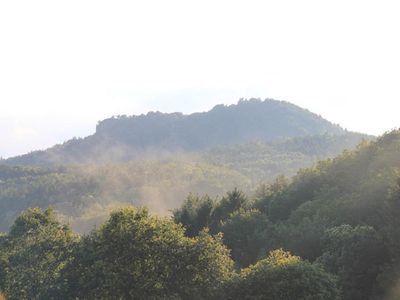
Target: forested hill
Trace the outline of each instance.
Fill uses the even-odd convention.
[[[139,116],[113,118],[104,120],[97,125],[96,136],[110,139],[139,148],[158,147],[164,147],[170,149],[178,148],[196,150],[207,148],[211,146],[220,145],[238,144],[255,140],[261,140],[268,141],[283,138],[327,133],[332,134],[343,133],[343,129],[306,110],[287,102],[271,100],[264,101],[253,99],[248,101],[242,100],[236,105],[218,105],[208,112],[185,115],[179,113],[165,114],[157,112]]]
[[[190,194],[180,208],[175,210],[172,219],[151,216],[145,209],[125,208],[114,211],[106,222],[80,238],[58,219],[52,210],[30,209],[18,216],[8,232],[0,235],[0,289],[8,299],[204,299],[232,300],[253,299],[278,300],[400,300],[399,279],[400,275],[400,131],[393,131],[372,142],[363,142],[353,151],[345,151],[336,158],[323,161],[311,168],[301,170],[290,180],[280,177],[274,183],[260,187],[255,195],[248,195],[234,188],[222,198]],[[26,177],[44,176],[48,170],[4,167],[4,176],[22,180]],[[57,172],[73,183],[73,179],[61,168]],[[66,190],[72,195],[80,183]],[[39,190],[51,190],[51,184],[44,189],[38,184]],[[63,197],[70,198],[64,190],[60,190]],[[91,186],[94,182],[87,180],[84,184]]]
[[[130,204],[147,206],[152,212],[163,214],[181,205],[188,193],[206,193],[211,196],[221,195],[227,190],[237,187],[245,191],[254,190],[258,184],[271,182],[279,175],[293,176],[299,169],[311,166],[319,160],[334,157],[346,149],[353,149],[361,140],[361,135],[349,134],[332,136],[328,135],[296,138],[273,142],[253,142],[239,145],[219,146],[197,153],[181,153],[162,158],[145,159],[103,164],[92,164],[56,166],[9,166],[0,164],[0,231],[7,230],[12,221],[22,211],[31,207],[45,208],[50,205],[67,218],[75,230],[86,231],[94,223],[98,224],[113,207]]]
[[[174,215],[176,222],[184,224],[189,236],[196,236],[202,228],[209,227],[211,233],[223,232],[223,241],[231,250],[232,257],[239,266],[246,266],[256,263],[272,250],[282,248],[324,267],[325,270],[337,276],[342,300],[400,300],[399,280],[400,275],[400,131],[393,131],[379,138],[375,142],[363,143],[354,151],[346,151],[334,159],[322,161],[312,168],[302,170],[290,180],[278,178],[275,183],[261,187],[255,197],[248,198],[238,190],[234,190],[221,200],[195,196],[189,197],[181,208],[175,211]],[[257,291],[239,287],[231,292],[239,299],[251,299],[244,296],[257,294],[253,299],[298,299],[281,297],[275,298],[262,297],[261,290],[266,281],[258,281]],[[300,299],[331,299],[321,296]]]
[[[95,134],[82,139],[74,139],[44,151],[39,151],[6,160],[7,164],[56,164],[98,162],[125,161],[138,157],[142,158],[144,153],[148,155],[159,156],[160,152],[165,153],[179,151],[200,151],[210,147],[239,144],[256,141],[266,142],[281,139],[326,134],[335,135],[348,133],[344,129],[307,110],[284,101],[252,99],[248,100],[241,100],[234,106],[217,105],[211,111],[186,115],[179,113],[169,113],[151,112],[145,115],[135,116],[123,116],[113,117],[99,122]]]

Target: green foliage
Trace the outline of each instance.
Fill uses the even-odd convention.
[[[274,219],[279,219],[278,214],[279,216],[280,207],[284,201],[288,196],[288,192],[289,180],[283,176],[278,176],[272,184],[266,185],[264,184],[259,187],[256,192],[256,200],[253,206],[258,209]],[[286,212],[282,209],[281,215]]]
[[[170,220],[150,216],[146,209],[125,208],[112,213],[110,219],[98,229],[78,240],[65,225],[60,224],[51,210],[42,211],[35,209],[23,213],[15,222],[8,234],[0,236],[0,260],[1,266],[0,287],[9,299],[266,299],[337,299],[338,292],[334,278],[319,267],[281,250],[273,251],[267,259],[262,260],[237,274],[233,272],[233,262],[229,257],[229,252],[222,242],[222,235],[212,236],[203,230],[195,238],[185,236],[184,228]],[[253,210],[247,211],[242,210],[232,216],[232,220],[242,220],[246,223],[253,217],[261,217],[260,212]]]
[[[221,199],[219,201],[213,200],[208,196],[200,197],[197,195],[190,194],[180,208],[173,211],[173,217],[176,223],[184,225],[187,230],[186,233],[189,236],[196,236],[203,228],[209,228],[214,233],[218,232],[223,222],[229,218],[231,214],[240,209],[248,207],[250,204],[248,199],[244,193],[236,188],[229,192]]]
[[[7,230],[17,215],[22,211],[31,207],[47,208],[50,204],[68,220],[73,228],[81,232],[86,232],[95,224],[101,223],[111,208],[123,205],[145,205],[153,211],[165,215],[168,211],[177,208],[189,192],[207,194],[214,197],[236,187],[249,192],[261,182],[269,182],[281,174],[292,176],[300,168],[308,167],[320,159],[335,156],[345,149],[352,148],[366,136],[346,131],[303,109],[282,101],[250,99],[228,107],[218,106],[209,112],[193,115],[150,113],[146,116],[120,117],[108,119],[100,122],[94,135],[81,139],[73,139],[44,151],[33,152],[22,156],[0,161],[0,230]],[[287,218],[273,205],[278,210],[276,218]]]
[[[270,253],[268,257],[247,268],[242,270],[238,276],[232,281],[228,288],[229,299],[250,299],[254,300],[258,299],[269,300],[291,300],[295,299],[302,300],[333,300],[340,299],[339,295],[339,291],[334,277],[325,272],[322,268],[317,265],[313,265],[306,261],[301,260],[300,258],[282,250],[277,250]]]
[[[214,200],[207,196],[208,195],[201,197],[197,195],[190,194],[186,199],[180,208],[173,211],[174,220],[178,223],[185,225],[186,231],[186,235],[192,237],[198,235],[201,230],[205,228],[209,228],[213,222],[212,217],[213,212],[216,205]]]
[[[300,138],[266,144],[261,142],[217,148],[177,159],[167,155],[156,160],[135,161],[98,166],[91,165],[62,168],[12,167],[0,166],[0,227],[7,228],[14,216],[25,207],[52,205],[73,221],[112,204],[146,204],[153,210],[165,211],[181,203],[180,195],[193,191],[181,207],[173,212],[173,221],[150,216],[146,210],[126,208],[115,212],[105,224],[78,241],[68,228],[58,222],[51,211],[32,210],[18,217],[8,234],[0,236],[0,289],[11,299],[88,299],[131,298],[162,299],[306,299],[397,299],[400,258],[400,154],[400,131],[393,131],[370,143],[364,142],[354,151],[346,151],[336,158],[320,162],[311,168],[301,170],[290,180],[280,177],[259,187],[254,196],[248,196],[235,186],[247,191],[257,182],[275,176],[280,170],[274,163],[290,173],[288,166],[297,166],[295,162],[317,159],[319,154],[326,155],[342,138],[329,136]],[[71,153],[91,142],[90,138],[83,143],[76,140],[65,146]],[[287,249],[297,257],[282,251],[272,252],[270,256],[257,262],[263,254],[279,248]],[[145,143],[155,143],[165,132],[156,130],[156,137],[146,137]],[[247,267],[235,275],[230,255],[238,267]],[[213,112],[220,118],[219,111],[226,109],[218,106]],[[217,197],[225,190],[231,190],[223,198]],[[152,114],[151,119],[155,122],[160,116]],[[130,138],[133,144],[137,142],[134,133]],[[210,196],[197,196],[204,191]],[[290,154],[278,155],[286,149]]]
[[[238,265],[243,265],[243,256],[249,262],[256,259],[258,251],[269,251],[279,248],[283,248],[310,261],[318,261],[324,265],[327,270],[337,275],[344,299],[381,299],[386,295],[392,295],[394,290],[398,289],[398,273],[396,269],[400,264],[400,219],[398,215],[400,204],[400,131],[393,131],[381,137],[375,142],[363,142],[354,152],[346,151],[336,158],[320,162],[312,168],[302,170],[291,180],[280,177],[273,183],[260,186],[253,199],[246,201],[245,210],[238,208],[226,215],[219,227],[214,228],[215,232],[225,231],[225,242],[231,250],[232,256]],[[263,219],[267,224],[260,225]],[[215,200],[217,208],[219,202]]]
[[[292,176],[296,174],[299,169],[308,167],[316,163],[320,160],[337,156],[345,149],[354,149],[361,142],[363,138],[369,138],[359,134],[347,132],[339,135],[331,135],[327,134],[311,136],[298,137],[268,142],[260,140],[252,142],[225,146],[218,146],[205,151],[203,155],[206,161],[238,171],[248,177],[255,182],[269,181],[283,174],[286,176]]]
[[[229,218],[222,225],[220,229],[224,236],[224,242],[231,250],[232,257],[239,267],[246,267],[251,264],[254,263],[264,254],[265,248],[269,248],[266,243],[270,242],[271,232],[269,221],[267,219],[260,211],[254,209],[248,210],[240,209],[231,214]]]
[[[0,277],[0,288],[9,300],[16,299],[20,300],[27,299],[58,299],[60,288],[58,284],[60,276],[60,272],[64,266],[71,258],[71,251],[77,240],[68,227],[59,223],[56,219],[53,211],[49,209],[43,212],[38,209],[31,209],[19,216],[16,220],[9,234],[1,238],[0,245],[1,274]]]
[[[324,253],[318,260],[331,273],[338,274],[343,293],[343,299],[347,300],[357,300],[368,299],[373,293],[377,277],[380,272],[383,265],[388,262],[388,254],[381,239],[373,228],[368,226],[358,226],[353,228],[348,224],[328,229],[323,237]]]
[[[219,229],[223,222],[229,218],[231,214],[238,210],[242,209],[247,207],[249,203],[246,195],[241,191],[236,188],[234,190],[227,193],[227,195],[220,200],[215,207],[212,213],[212,228],[215,232]]]
[[[1,167],[4,178],[10,175],[10,179],[0,180],[0,230],[7,230],[16,216],[25,209],[32,207],[40,207],[44,209],[51,205],[69,221],[74,229],[81,232],[91,228],[91,224],[102,223],[104,219],[96,217],[108,215],[110,208],[125,205],[146,205],[154,212],[165,214],[170,210],[178,206],[183,198],[191,191],[196,192],[205,192],[215,196],[240,184],[245,187],[249,185],[250,181],[239,173],[224,168],[211,165],[204,162],[198,162],[183,158],[171,159],[164,160],[133,161],[128,163],[99,166],[79,166],[60,168],[45,169],[33,167]],[[95,211],[98,215],[89,216]]]
[[[145,116],[120,116],[100,122],[94,135],[81,139],[73,139],[49,149],[30,153],[22,156],[0,161],[0,230],[7,230],[17,215],[22,211],[31,207],[47,208],[50,204],[68,220],[73,228],[82,232],[103,221],[110,208],[127,204],[144,205],[157,213],[164,214],[180,205],[188,192],[206,194],[214,197],[236,187],[249,192],[259,183],[272,181],[278,175],[292,176],[299,168],[308,167],[318,160],[339,154],[343,149],[352,148],[365,136],[345,131],[339,127],[308,111],[282,101],[251,99],[241,101],[236,105],[216,107],[209,112],[185,116],[178,113],[171,114],[151,113]],[[91,215],[90,211],[99,211],[97,216]],[[60,165],[69,167],[55,167]]]
[[[218,296],[222,285],[231,275],[233,264],[228,255],[227,249],[222,245],[221,237],[211,237],[205,231],[193,239],[185,237],[183,228],[171,221],[149,216],[147,210],[127,208],[114,212],[108,222],[99,229],[82,239],[74,254],[75,259],[67,266],[63,273],[64,280],[67,284],[66,289],[70,298],[77,297],[83,299],[165,299],[210,299]]]
[[[44,209],[51,205],[61,209],[67,214],[74,215],[80,211],[86,205],[93,203],[94,196],[99,194],[99,187],[94,179],[89,176],[82,176],[68,168],[56,168],[48,169],[33,167],[10,167],[2,166],[0,175],[5,179],[0,180],[0,230],[7,230],[16,216],[23,210],[33,207],[40,207]]]

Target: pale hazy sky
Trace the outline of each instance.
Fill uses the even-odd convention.
[[[313,1],[217,1],[173,1],[100,1],[70,0],[31,1],[0,1],[0,156],[6,157],[49,146],[75,136],[84,136],[93,132],[97,121],[116,114],[140,114],[150,110],[191,112],[207,110],[220,103],[235,103],[241,97],[254,97],[283,99],[304,107],[348,129],[375,134],[400,126],[400,1],[325,1],[321,0]]]

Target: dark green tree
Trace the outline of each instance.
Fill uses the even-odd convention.
[[[217,204],[212,214],[212,221],[211,228],[212,232],[218,232],[222,223],[229,218],[231,214],[238,210],[242,208],[246,208],[250,205],[247,196],[239,189],[235,188],[235,189],[227,193],[226,196],[221,199]]]
[[[309,262],[301,260],[300,258],[282,250],[276,250],[270,253],[268,257],[247,268],[242,270],[238,276],[228,285],[228,299],[253,300],[294,300],[340,300],[340,294],[336,285],[336,281],[334,277],[323,270],[320,266],[311,264]]]
[[[221,231],[224,235],[224,242],[231,250],[232,257],[239,267],[246,267],[251,264],[255,263],[260,256],[263,256],[266,248],[270,248],[266,245],[272,242],[268,239],[271,238],[269,222],[264,214],[259,211],[254,209],[250,210],[244,210],[242,209],[231,214],[230,218],[223,222],[221,227]]]
[[[176,222],[181,224],[185,226],[186,230],[186,234],[191,237],[198,235],[200,231],[211,226],[212,222],[212,214],[215,207],[215,201],[206,195],[206,196],[201,197],[197,195],[190,194],[180,208],[173,211],[173,217]]]
[[[353,227],[349,225],[342,225],[327,230],[323,238],[324,254],[317,260],[324,266],[327,271],[338,275],[339,279],[339,283],[343,292],[343,299],[348,300],[353,300],[372,299],[376,285],[376,280],[383,266],[387,261],[388,257],[388,253],[382,240],[378,234],[372,227],[366,226],[359,226]]]

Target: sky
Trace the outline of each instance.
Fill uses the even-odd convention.
[[[113,115],[125,114],[129,115],[157,111],[167,112],[180,111],[186,113],[209,110],[218,103],[233,104],[240,98],[258,97],[285,100],[306,108],[348,129],[377,135],[399,126],[400,96],[400,4],[396,1],[319,0],[315,1],[250,1],[191,0],[101,1],[72,0],[28,1],[0,1],[0,157],[8,157],[47,147],[74,137],[82,137],[93,133],[97,122]]]

